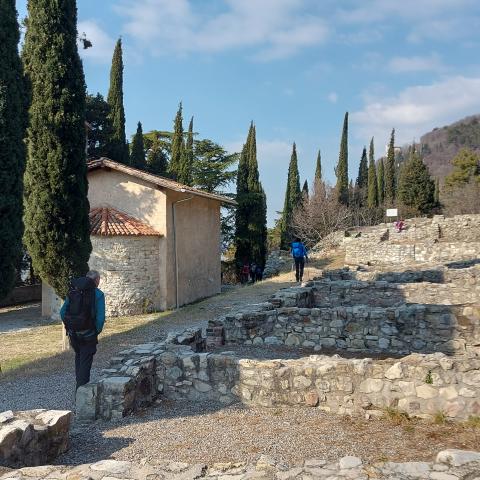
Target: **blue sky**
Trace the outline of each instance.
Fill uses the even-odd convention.
[[[377,155],[383,154],[392,127],[396,128],[398,145],[409,142],[435,127],[440,127],[464,116],[480,112],[480,35],[480,2],[475,0],[94,0],[78,0],[79,33],[85,32],[94,47],[82,52],[88,90],[107,95],[110,63],[115,40],[122,35],[124,47],[127,136],[134,133],[137,121],[141,121],[145,130],[171,128],[179,102],[183,100],[185,125],[191,115],[195,115],[195,129],[201,138],[211,138],[234,152],[241,148],[251,120],[256,124],[260,175],[267,194],[269,225],[282,207],[292,141],[297,143],[301,179],[312,180],[317,150],[321,149],[325,177],[333,182],[344,112],[350,111],[349,153],[351,177],[355,179],[362,148],[374,135]],[[26,0],[17,0],[20,18],[26,15]]]

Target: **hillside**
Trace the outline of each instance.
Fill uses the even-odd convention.
[[[474,115],[465,118],[450,125],[440,128],[436,128],[432,131],[422,136],[420,140],[424,160],[428,167],[433,177],[443,178],[452,170],[451,161],[460,149],[466,147],[480,153],[480,115]]]

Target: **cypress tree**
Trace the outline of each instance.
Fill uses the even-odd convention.
[[[86,119],[89,124],[87,148],[87,158],[95,158],[109,156],[109,147],[113,131],[110,115],[110,107],[101,94],[94,95],[87,94],[86,99]]]
[[[378,192],[378,203],[379,205],[383,205],[385,200],[385,196],[384,175],[384,163],[383,158],[381,158],[378,163],[377,177],[378,185],[377,194]]]
[[[126,140],[125,129],[125,114],[123,102],[123,71],[124,67],[123,63],[122,40],[118,38],[112,60],[112,64],[110,74],[110,86],[107,101],[110,107],[110,119],[112,126],[112,135],[109,144],[108,153],[110,158],[116,161],[127,164],[129,160],[129,152]]]
[[[366,148],[364,146],[361,159],[359,166],[359,170],[355,185],[356,199],[359,206],[364,206],[366,202],[368,194],[368,165]]]
[[[169,167],[169,172],[172,178],[177,180],[181,174],[181,167],[183,156],[184,148],[183,129],[182,104],[180,101],[179,107],[174,122],[174,130],[172,140],[171,153],[171,157]]]
[[[435,181],[435,191],[434,198],[435,204],[436,206],[440,206],[440,189],[439,180],[438,177]]]
[[[309,194],[309,189],[308,182],[306,179],[305,181],[302,188],[302,197],[303,199],[307,198],[308,200]]]
[[[236,250],[235,257],[237,265],[241,265],[245,262],[254,262],[262,266],[265,266],[267,233],[266,222],[266,196],[259,179],[256,145],[256,132],[253,122],[250,127],[246,142],[243,147],[240,158],[237,174],[237,194],[236,198],[238,205],[235,218],[235,240]]]
[[[182,152],[182,158],[179,170],[178,181],[186,185],[192,185],[193,179],[192,175],[194,164],[194,153],[193,130],[193,116],[190,121],[189,126],[187,138],[186,142],[185,147]]]
[[[402,205],[408,207],[421,214],[428,214],[435,206],[435,183],[429,173],[428,169],[415,149],[412,149],[410,157],[401,170],[400,176],[398,196]]]
[[[15,0],[0,0],[0,193],[0,299],[7,295],[14,286],[16,271],[22,257],[22,235],[23,231],[22,210],[23,175],[25,164],[25,148],[23,142],[26,124],[26,105],[24,101],[25,93],[21,61],[18,53],[19,31],[15,6]]]
[[[300,187],[300,181],[298,169],[298,164],[296,148],[296,144],[294,142],[288,172],[287,185],[286,189],[284,205],[280,227],[281,247],[283,249],[288,249],[288,246],[292,239],[290,229],[293,213],[300,203],[302,198]]]
[[[369,156],[368,179],[368,191],[367,204],[370,209],[378,207],[378,182],[377,178],[375,162],[374,157],[374,141],[373,136],[370,143],[369,152]]]
[[[88,261],[91,250],[89,231],[89,212],[87,172],[85,157],[85,84],[82,64],[77,49],[77,12],[75,0],[28,0],[28,21],[24,49],[24,60],[31,93],[30,120],[27,137],[28,145],[28,155],[25,176],[25,215],[25,243],[37,274],[53,288],[62,298],[66,295],[71,278],[85,274],[88,269]]]
[[[141,169],[145,169],[145,153],[144,140],[141,122],[138,122],[136,134],[134,136],[132,144],[132,148],[130,158],[130,165],[135,168]]]
[[[167,176],[168,167],[168,163],[167,156],[158,143],[159,142],[154,142],[150,148],[147,152],[146,159],[146,171],[158,175],[163,176]]]
[[[315,182],[323,180],[322,179],[322,172],[321,157],[321,153],[319,149],[317,156],[316,166],[315,175]]]
[[[393,206],[395,201],[396,195],[396,183],[395,179],[396,175],[395,168],[395,154],[394,147],[395,131],[396,130],[392,129],[387,155],[384,174],[384,181],[385,201],[388,206]]]
[[[345,112],[340,148],[339,159],[335,172],[337,177],[336,189],[337,191],[337,197],[340,203],[347,205],[349,198],[349,190],[348,167],[348,112]]]

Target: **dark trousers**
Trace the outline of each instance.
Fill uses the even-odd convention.
[[[297,257],[299,258],[294,258],[295,263],[296,275],[296,281],[302,281],[303,277],[305,261],[304,257]]]
[[[96,352],[97,339],[95,335],[93,338],[86,339],[78,337],[74,334],[69,334],[70,344],[75,353],[76,390],[83,385],[87,384],[90,380],[90,373],[94,355]]]

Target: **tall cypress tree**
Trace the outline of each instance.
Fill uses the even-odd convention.
[[[360,160],[358,176],[356,180],[355,189],[356,199],[359,206],[364,206],[367,200],[368,194],[368,165],[366,147],[364,147],[362,153],[361,162]]]
[[[296,145],[294,142],[288,171],[287,186],[286,188],[284,205],[280,227],[281,245],[281,249],[288,249],[288,245],[292,241],[290,232],[293,213],[300,203],[302,198],[300,187],[300,181],[298,169],[298,162],[296,149]]]
[[[322,179],[322,172],[321,157],[321,153],[319,149],[317,156],[316,166],[315,175],[315,182],[323,180]]]
[[[385,167],[384,177],[385,201],[388,206],[393,206],[395,201],[396,195],[396,183],[395,179],[396,175],[395,168],[395,154],[394,147],[395,131],[393,128],[392,131],[388,149]]]
[[[235,218],[235,240],[236,250],[235,257],[237,265],[253,261],[262,266],[265,265],[267,232],[266,223],[266,196],[259,179],[256,151],[256,132],[253,122],[250,127],[246,142],[243,147],[240,158],[237,174],[237,194],[236,198],[238,205]]]
[[[378,183],[374,155],[374,140],[372,136],[369,148],[369,155],[368,178],[368,185],[367,204],[368,208],[376,208],[378,205]]]
[[[188,185],[192,185],[193,179],[192,175],[194,160],[194,153],[193,130],[193,117],[192,117],[189,124],[188,134],[186,140],[185,147],[182,152],[182,157],[179,170],[179,174],[177,180],[181,183]]]
[[[436,178],[435,183],[435,191],[434,198],[435,204],[436,206],[440,206],[440,189],[439,178]]]
[[[378,163],[377,176],[378,187],[377,191],[378,195],[378,203],[379,205],[383,205],[385,200],[385,194],[384,175],[384,171],[385,171],[383,158],[381,158]]]
[[[19,31],[15,6],[15,0],[0,0],[0,193],[0,299],[7,295],[14,286],[16,275],[16,269],[19,265],[22,253],[22,235],[23,231],[22,210],[23,175],[25,164],[25,156],[24,137],[27,118],[26,114],[25,93],[22,65],[18,52]]]
[[[122,40],[118,38],[114,51],[110,74],[110,86],[108,94],[107,101],[110,107],[110,119],[112,126],[112,135],[109,143],[108,156],[112,159],[119,162],[127,164],[129,161],[129,153],[126,140],[125,127],[125,114],[123,102],[123,71],[124,67],[123,63]]]
[[[141,122],[138,122],[137,129],[136,133],[133,139],[131,152],[130,159],[130,166],[140,169],[145,169],[145,153],[144,140]]]
[[[25,176],[25,233],[24,238],[36,272],[45,281],[62,297],[66,295],[71,278],[87,273],[91,246],[89,232],[89,212],[87,172],[85,157],[85,84],[82,64],[77,49],[77,12],[75,0],[28,0],[28,21],[24,49],[24,62],[31,93],[30,120],[28,131],[28,155]]]
[[[347,205],[349,200],[349,190],[348,167],[348,112],[345,112],[340,148],[339,159],[335,172],[337,177],[336,189],[337,191],[337,197],[340,203]]]
[[[180,102],[179,106],[174,122],[174,130],[172,140],[171,153],[171,157],[169,167],[169,172],[172,178],[178,179],[181,172],[181,165],[183,157],[184,148],[183,131],[182,103]]]
[[[428,214],[435,206],[435,183],[430,175],[427,167],[422,160],[419,154],[412,148],[410,157],[407,162],[403,165],[400,176],[398,196],[402,205],[413,209],[415,213]]]
[[[309,188],[307,179],[306,179],[303,185],[302,190],[302,199],[307,198],[308,198],[309,194]]]

